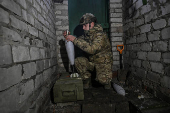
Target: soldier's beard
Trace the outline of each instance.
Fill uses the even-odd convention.
[[[89,31],[90,30],[84,30],[84,32],[86,35]]]

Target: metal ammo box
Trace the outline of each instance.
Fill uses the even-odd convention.
[[[57,103],[64,102],[68,102],[80,100],[84,100],[83,82],[81,77],[72,77],[74,78],[69,77],[69,74],[67,73],[62,73],[62,74],[59,79],[58,79],[54,85],[53,90],[54,102]]]

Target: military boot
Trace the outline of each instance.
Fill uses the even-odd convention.
[[[110,84],[105,84],[104,87],[104,89],[110,89],[111,87],[111,82],[108,83]]]
[[[89,89],[90,85],[90,81],[91,83],[90,78],[89,78],[83,81],[83,88],[85,89]]]

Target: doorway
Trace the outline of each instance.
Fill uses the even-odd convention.
[[[83,31],[82,26],[79,25],[80,18],[86,13],[91,13],[95,15],[97,19],[99,25],[100,24],[101,24],[104,30],[108,35],[109,31],[109,14],[108,10],[109,0],[68,0],[68,5],[69,21],[69,29],[72,35],[74,35],[78,37],[78,36],[82,35]]]

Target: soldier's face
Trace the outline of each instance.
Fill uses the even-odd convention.
[[[90,29],[94,27],[94,21],[93,23],[92,21],[91,26],[89,29],[89,22],[88,24],[84,24],[83,27],[84,30],[89,30]]]

